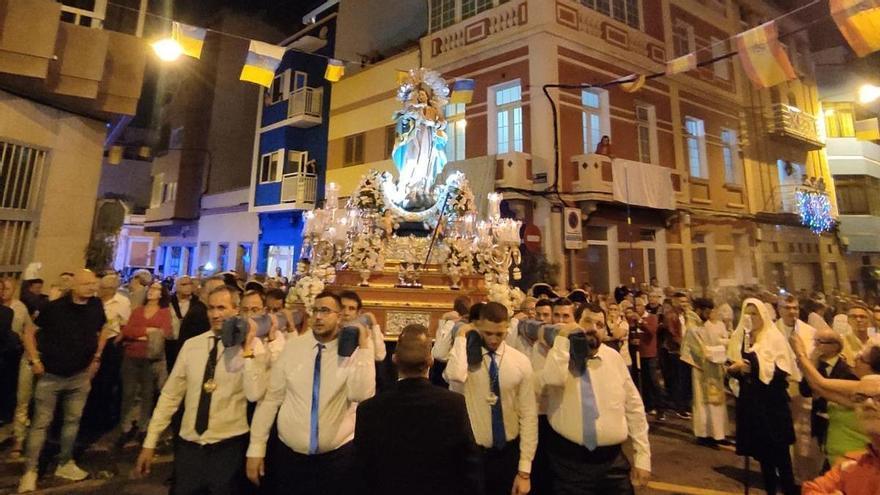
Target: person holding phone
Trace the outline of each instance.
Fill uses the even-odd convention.
[[[254,484],[261,485],[264,479],[268,493],[289,493],[290,487],[296,486],[298,495],[348,495],[353,488],[355,465],[353,443],[357,404],[375,395],[374,343],[370,330],[362,325],[343,322],[341,297],[332,292],[326,291],[317,295],[312,310],[311,331],[289,341],[270,371],[268,390],[256,409],[251,425],[250,443],[247,452],[247,476]],[[343,349],[342,335],[350,334],[352,329],[356,332],[357,347],[349,356]],[[266,462],[268,437],[277,417],[278,442],[274,442],[268,464]]]
[[[748,298],[743,302],[740,322],[728,342],[727,354],[730,363],[727,368],[727,373],[737,380],[738,384],[732,386],[738,393],[736,404],[736,451],[738,455],[754,457],[759,461],[767,494],[775,494],[778,486],[787,495],[797,494],[789,449],[795,440],[791,411],[789,407],[788,380],[801,381],[801,373],[796,363],[795,355],[782,333],[774,324],[764,303],[757,298]]]
[[[455,338],[444,375],[452,391],[460,393],[464,396],[475,439],[482,451],[487,495],[529,494],[532,462],[538,442],[537,419],[537,407],[531,364],[528,357],[505,342],[509,326],[509,312],[505,306],[496,302],[487,302],[480,310],[479,317],[472,325],[460,329]]]

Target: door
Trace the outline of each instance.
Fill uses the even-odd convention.
[[[645,265],[644,261],[645,257],[644,249],[638,248],[621,248],[619,251],[619,269],[621,284],[629,285],[645,281]]]

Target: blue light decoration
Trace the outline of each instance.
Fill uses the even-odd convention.
[[[830,231],[833,227],[835,222],[831,214],[831,204],[827,193],[805,190],[797,190],[795,193],[797,207],[801,223],[809,228],[814,233],[818,235]]]

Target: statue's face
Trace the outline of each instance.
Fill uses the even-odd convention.
[[[428,99],[428,97],[427,92],[423,90],[419,90],[418,92],[417,99],[419,103],[427,103]]]

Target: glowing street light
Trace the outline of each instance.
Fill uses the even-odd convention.
[[[183,50],[179,42],[171,38],[165,38],[152,43],[151,45],[157,56],[164,61],[174,61],[178,59],[183,52]]]
[[[860,87],[858,91],[859,101],[862,104],[867,104],[871,103],[880,98],[880,87],[870,84],[865,84]]]

